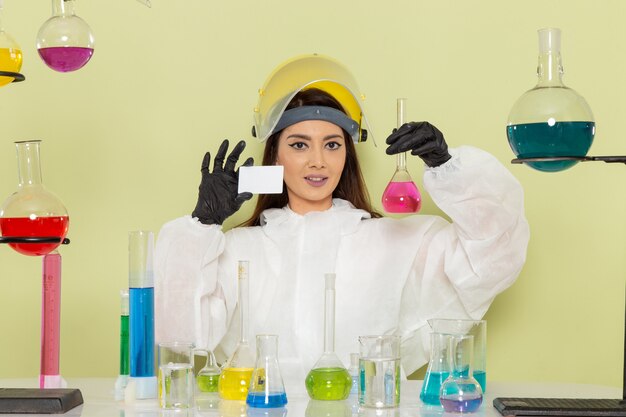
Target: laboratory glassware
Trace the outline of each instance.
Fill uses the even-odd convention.
[[[59,72],[71,72],[79,69],[88,63],[94,52],[95,39],[89,25],[81,18],[74,13],[74,0],[52,0],[52,15],[40,28],[37,37],[36,47],[41,58],[49,68]]]
[[[256,362],[254,370],[252,374],[247,396],[246,402],[250,407],[265,408],[271,408],[282,407],[287,404],[287,398],[278,361],[278,335],[256,335]]]
[[[217,364],[214,353],[210,350],[206,350],[207,360],[204,367],[199,370],[196,378],[198,389],[202,392],[218,392],[218,386],[221,369]]]
[[[131,231],[129,235],[129,320],[130,380],[135,384],[135,395],[137,399],[156,398],[157,394],[157,380],[155,372],[154,349],[155,344],[154,333],[154,275],[153,264],[154,236],[152,231]]]
[[[40,388],[65,388],[66,384],[60,374],[59,364],[60,354],[60,314],[61,292],[61,255],[55,250],[43,256],[42,308],[41,331],[41,356],[39,384]]]
[[[376,336],[359,336],[360,351],[359,362],[359,405],[370,408],[393,408],[398,406],[400,401],[400,336],[390,335],[380,335]]]
[[[114,386],[115,390],[115,396],[116,400],[120,400],[124,398],[124,390],[127,385],[130,372],[129,359],[129,293],[127,288],[120,291],[121,306],[120,323],[120,333],[119,374]]]
[[[421,207],[421,195],[419,189],[413,181],[406,167],[406,152],[397,153],[397,167],[391,179],[383,193],[382,200],[382,204],[386,212],[391,213],[414,213],[419,211]],[[405,122],[406,102],[406,98],[397,98],[397,127],[400,128]]]
[[[442,384],[450,374],[450,370],[448,356],[448,340],[451,335],[434,332],[430,334],[431,347],[429,364],[425,375],[420,394],[421,401],[426,404],[439,406],[441,404],[439,396]]]
[[[193,408],[194,400],[194,373],[193,369],[194,355],[194,347],[192,343],[184,342],[165,342],[158,345],[158,353],[157,358],[159,366],[158,373],[158,398],[160,407],[164,409],[182,409]]]
[[[324,352],[313,367],[309,372],[305,380],[305,385],[310,398],[314,400],[345,400],[349,396],[352,383],[352,379],[348,371],[334,352],[335,322],[335,279],[336,277],[334,273],[327,273],[325,276],[325,283]]]
[[[237,269],[238,273],[238,304],[240,319],[240,339],[233,353],[223,366],[218,385],[218,391],[221,398],[229,400],[246,400],[248,389],[254,366],[255,358],[254,353],[248,343],[248,333],[249,275],[249,261],[239,261]]]
[[[350,395],[358,395],[359,369],[359,353],[350,353],[350,366],[348,371],[352,379],[352,383],[350,393]]]
[[[428,322],[433,332],[452,335],[471,335],[474,337],[473,354],[473,377],[480,383],[483,393],[486,393],[487,379],[486,365],[487,359],[487,324],[486,320],[457,319],[430,319]]]
[[[17,43],[3,28],[2,21],[3,0],[0,0],[0,87],[15,81],[24,81],[24,76],[18,72],[21,70],[23,57],[21,48]]]
[[[480,407],[483,397],[483,393],[479,383],[473,376],[472,366],[473,350],[474,343],[472,335],[451,335],[448,340],[449,345],[448,354],[450,370],[450,374],[443,383],[440,392],[440,401],[445,411],[451,413],[471,413],[476,411]]]
[[[60,199],[43,186],[40,162],[40,140],[14,142],[17,150],[18,170],[18,189],[6,199],[0,210],[0,232],[4,238],[29,238],[38,243],[17,241],[8,245],[21,254],[36,256],[44,255],[56,249],[64,239],[68,231],[69,225],[69,217],[66,209]],[[48,241],[41,239],[46,237],[55,238]]]
[[[595,133],[595,124],[593,114],[586,100],[574,90],[565,86],[562,80],[563,70],[561,55],[561,31],[555,28],[545,28],[538,31],[539,41],[539,52],[537,72],[538,81],[536,86],[522,95],[514,104],[509,114],[507,125],[507,136],[509,144],[516,156],[522,160],[529,158],[526,164],[539,171],[552,172],[561,171],[571,167],[577,163],[579,158],[585,157],[592,144]],[[545,160],[540,158],[551,158]]]

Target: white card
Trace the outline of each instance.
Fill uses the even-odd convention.
[[[274,166],[241,166],[239,169],[238,193],[246,192],[250,192],[254,194],[280,194],[283,190],[283,175],[284,167],[279,164]]]

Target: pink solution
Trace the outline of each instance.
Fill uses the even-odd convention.
[[[42,60],[53,70],[61,72],[69,72],[77,70],[84,66],[89,61],[93,54],[94,48],[64,46],[59,47],[50,47],[37,49]]]
[[[59,380],[60,332],[60,312],[61,290],[61,256],[56,252],[43,256],[42,308],[41,329],[41,353],[40,376],[40,388],[57,388],[59,387],[46,386],[46,379],[51,381],[56,378],[48,378],[56,376]]]
[[[421,195],[416,185],[411,181],[405,182],[390,182],[387,186],[383,194],[382,201],[383,206],[386,212],[391,213],[413,213],[419,211],[421,207]]]

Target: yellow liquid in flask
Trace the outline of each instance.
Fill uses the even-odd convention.
[[[12,48],[0,48],[0,71],[15,72],[19,72],[21,69],[23,56],[22,55],[22,51],[20,49]],[[13,77],[0,76],[0,86],[3,86],[12,82],[13,81]]]
[[[221,398],[229,400],[246,400],[249,385],[253,370],[253,368],[226,368],[221,371],[218,388],[218,391]]]

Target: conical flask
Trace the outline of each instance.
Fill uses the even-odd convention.
[[[74,13],[74,0],[52,0],[52,16],[41,27],[38,32],[36,46],[41,58],[49,68],[59,72],[71,72],[79,69],[88,63],[94,52],[95,39],[89,25],[81,18]]]
[[[382,200],[382,205],[387,213],[415,213],[419,211],[421,207],[421,195],[419,190],[407,170],[406,165],[406,152],[397,154],[397,167],[391,179],[383,193]],[[406,98],[397,98],[397,127],[402,126],[405,122]]]
[[[221,398],[229,400],[246,400],[251,377],[254,367],[255,358],[254,353],[248,343],[248,322],[249,284],[248,280],[249,276],[249,261],[238,261],[238,301],[240,317],[240,339],[234,352],[224,365],[220,377],[218,385],[218,391]]]
[[[577,163],[577,159],[562,159],[585,157],[593,141],[595,133],[595,123],[590,107],[582,96],[564,85],[562,80],[563,70],[560,49],[561,32],[557,28],[546,28],[538,30],[539,40],[539,54],[537,71],[538,81],[536,86],[522,95],[516,102],[510,112],[507,124],[507,137],[512,150],[518,158],[552,158],[552,160],[525,162],[531,167],[538,170],[548,172],[560,171],[571,167]]]
[[[33,256],[45,255],[57,248],[66,236],[69,226],[69,217],[66,209],[60,199],[43,187],[40,163],[40,140],[16,142],[18,165],[18,190],[7,198],[0,209],[0,232],[3,237],[49,237],[59,238],[51,243],[9,243],[11,247],[20,253]]]
[[[309,372],[306,378],[305,383],[307,391],[311,399],[318,400],[344,400],[348,398],[352,384],[352,379],[348,371],[334,352],[335,320],[335,273],[327,273],[325,276],[325,314],[324,325],[325,329],[324,340],[324,352],[320,358]]]
[[[476,411],[482,403],[483,397],[483,393],[480,385],[473,376],[473,347],[474,341],[472,335],[450,335],[448,340],[449,348],[448,347],[450,374],[441,386],[440,395],[440,401],[445,411],[449,413],[471,413]]]
[[[251,379],[246,401],[249,406],[260,408],[269,408],[282,407],[287,404],[287,398],[278,362],[278,335],[256,335],[256,364]]]

